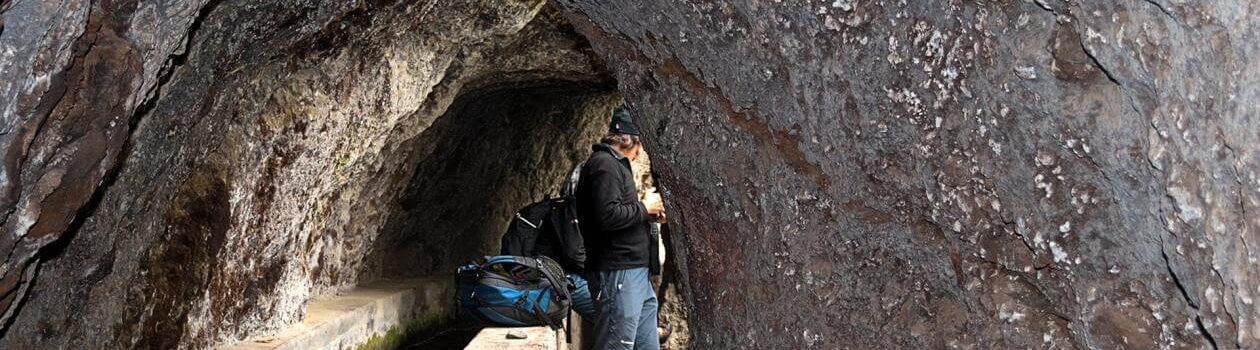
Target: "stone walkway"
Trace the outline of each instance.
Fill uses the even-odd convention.
[[[530,327],[526,328],[484,328],[469,344],[464,350],[553,350],[562,348],[563,334],[545,327]],[[527,339],[508,339],[507,334],[510,332],[524,333]]]
[[[369,284],[335,296],[317,298],[308,303],[304,320],[273,335],[244,341],[225,348],[236,350],[287,349],[354,349],[370,341],[385,342],[404,333],[410,328],[422,327],[425,322],[435,322],[445,318],[451,310],[453,293],[450,278],[386,281]]]

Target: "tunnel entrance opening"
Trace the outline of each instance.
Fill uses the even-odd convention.
[[[361,275],[376,279],[393,280],[429,277],[449,281],[458,266],[480,257],[498,255],[501,235],[518,208],[550,196],[556,196],[570,169],[588,155],[590,147],[605,132],[610,111],[621,102],[621,96],[609,83],[577,83],[555,80],[534,80],[481,87],[459,94],[443,114],[411,142],[413,171],[382,231],[365,258],[365,270]],[[399,342],[404,348],[461,348],[472,340],[480,326],[457,316],[458,311],[450,310],[442,321],[403,335]]]
[[[368,258],[372,273],[386,278],[413,277],[449,273],[472,258],[497,253],[501,233],[516,210],[547,195],[555,196],[568,171],[589,154],[589,148],[604,132],[611,109],[621,102],[621,96],[608,85],[570,84],[554,82],[537,82],[485,88],[462,94],[440,118],[415,140],[414,173]]]

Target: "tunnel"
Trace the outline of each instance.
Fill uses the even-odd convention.
[[[634,112],[669,218],[666,315],[682,320],[666,348],[1246,349],[1260,347],[1260,265],[1254,245],[1260,233],[1260,119],[1256,119],[1259,8],[1243,0],[1191,2],[1177,0],[835,1],[496,0],[490,1],[320,0],[0,0],[0,277],[0,349],[89,348],[194,349],[265,344],[316,318],[310,305],[396,281],[449,280],[459,264],[497,251],[499,235],[516,209],[556,192],[564,176],[606,131],[610,109],[622,105]],[[325,348],[368,346],[327,342]]]
[[[518,209],[532,202],[559,195],[561,185],[575,165],[584,160],[591,148],[607,129],[608,117],[621,100],[619,95],[608,86],[546,86],[500,88],[463,93],[417,142],[417,166],[399,202],[399,210],[387,221],[367,260],[378,263],[384,276],[424,276],[450,272],[470,258],[491,254],[499,250],[499,238]]]

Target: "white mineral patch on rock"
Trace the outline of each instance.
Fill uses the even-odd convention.
[[[1030,66],[1021,66],[1014,69],[1017,76],[1023,79],[1028,80],[1034,80],[1038,78],[1035,67]]]

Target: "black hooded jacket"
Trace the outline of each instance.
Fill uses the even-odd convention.
[[[649,266],[651,250],[654,246],[650,239],[649,215],[644,205],[639,201],[630,166],[630,160],[609,145],[595,144],[591,155],[582,167],[576,193],[581,230],[587,251],[587,270],[617,270]]]

